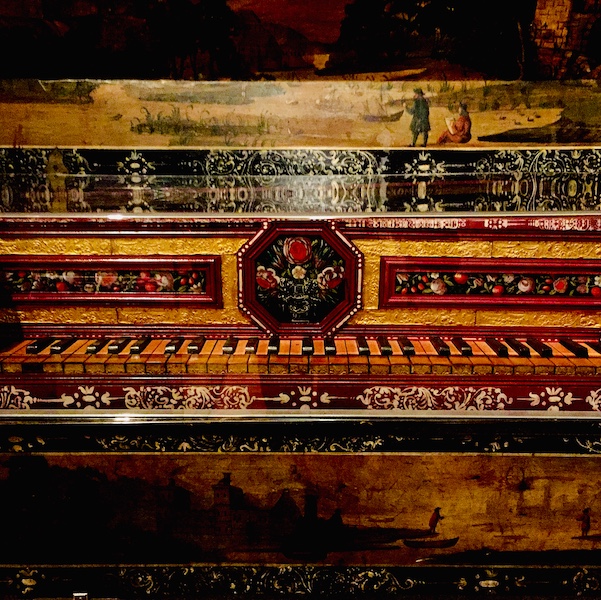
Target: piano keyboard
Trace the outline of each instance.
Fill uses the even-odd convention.
[[[203,374],[247,374],[384,375],[388,374],[445,375],[578,375],[585,376],[601,374],[601,342],[597,339],[575,340],[570,338],[542,339],[527,337],[423,336],[339,336],[332,338],[229,337],[216,339],[207,337],[162,339],[150,338],[109,338],[83,339],[75,337],[52,337],[22,340],[0,351],[1,373],[104,374],[160,375]]]

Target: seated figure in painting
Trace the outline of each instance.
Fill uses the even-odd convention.
[[[450,117],[446,119],[447,129],[442,133],[438,139],[438,144],[453,143],[468,143],[471,139],[471,120],[466,104],[462,102],[459,106],[459,113],[457,117]]]

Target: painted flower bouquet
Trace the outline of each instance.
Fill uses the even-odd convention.
[[[311,238],[303,236],[278,237],[259,257],[256,264],[256,288],[258,301],[268,309],[273,316],[282,322],[295,323],[305,323],[318,322],[335,306],[344,298],[345,272],[343,259],[321,238]]]

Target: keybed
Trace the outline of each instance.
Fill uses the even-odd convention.
[[[397,335],[305,337],[270,337],[229,335],[215,338],[206,336],[154,339],[150,337],[97,337],[88,339],[71,336],[52,336],[21,340],[0,352],[0,368],[2,373],[129,374],[151,375],[190,374],[266,374],[365,375],[407,374],[431,375],[595,375],[601,373],[601,340],[591,337],[580,339],[565,336],[549,339],[528,335],[496,336],[487,334],[483,336],[465,335]]]

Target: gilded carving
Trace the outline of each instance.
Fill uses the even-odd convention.
[[[476,312],[473,310],[407,307],[402,309],[372,310],[365,310],[356,315],[356,317],[351,320],[351,324],[362,325],[421,325],[444,326],[471,326],[475,325],[476,319]]]
[[[159,254],[186,256],[203,255],[220,255],[224,256],[234,255],[247,240],[246,238],[232,238],[210,237],[206,238],[192,237],[175,237],[171,238],[161,237],[142,238],[138,237],[116,238],[110,240],[110,253],[116,255],[155,255]]]
[[[111,252],[111,240],[107,239],[92,237],[93,238],[78,237],[64,238],[58,237],[38,238],[0,239],[0,255],[13,255],[17,254],[30,255],[62,255],[109,255]]]
[[[218,324],[231,325],[245,324],[248,322],[236,307],[230,307],[222,309],[207,309],[191,305],[186,305],[173,308],[145,307],[143,311],[136,306],[116,308],[117,322],[123,324],[162,324],[205,325]]]
[[[533,259],[538,258],[561,259],[575,259],[580,258],[589,259],[597,259],[601,258],[601,246],[597,243],[592,242],[560,241],[546,241],[538,240],[534,241],[520,240],[509,240],[505,241],[494,241],[492,245],[492,256],[496,258],[524,258]]]
[[[595,312],[587,311],[564,311],[538,310],[531,311],[511,310],[477,310],[476,315],[476,326],[505,327],[513,326],[534,327],[547,327],[551,326],[562,327],[584,327],[601,328],[601,315]]]

